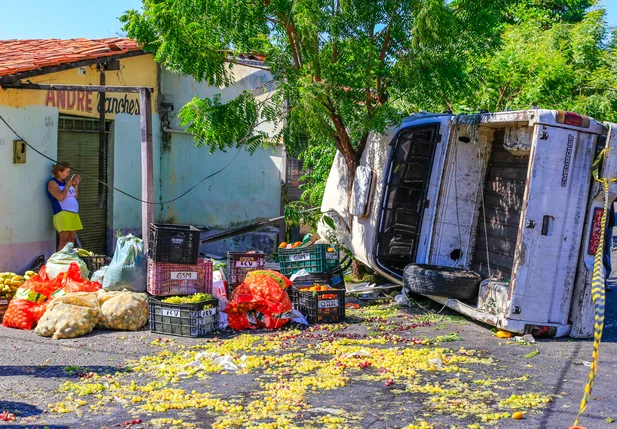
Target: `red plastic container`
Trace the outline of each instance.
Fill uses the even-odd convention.
[[[173,264],[156,262],[148,258],[148,280],[147,289],[150,294],[154,296],[168,296],[191,295],[197,293],[212,293],[213,277],[213,263],[205,258],[198,258],[198,265]]]

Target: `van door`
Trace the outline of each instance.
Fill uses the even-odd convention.
[[[385,185],[381,206],[378,232],[374,255],[380,268],[397,277],[401,277],[405,266],[415,261],[422,222],[427,203],[427,194],[436,145],[439,139],[440,122],[402,128],[392,142],[393,149],[385,170]]]
[[[509,318],[517,320],[532,320],[541,323],[567,324],[571,298],[583,234],[583,227],[590,188],[591,168],[593,161],[597,135],[565,128],[536,125],[520,229],[514,261],[511,288],[512,299]]]

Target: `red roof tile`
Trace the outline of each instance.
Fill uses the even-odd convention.
[[[26,71],[41,69],[47,67],[84,60],[100,58],[141,50],[137,43],[130,39],[113,37],[104,39],[39,39],[17,40],[0,40],[0,77]]]

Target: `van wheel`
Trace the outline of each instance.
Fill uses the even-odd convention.
[[[404,288],[409,292],[418,294],[439,296],[463,300],[471,300],[478,296],[481,279],[480,275],[472,271],[440,266],[414,264],[410,264],[405,268],[403,276],[404,284]]]

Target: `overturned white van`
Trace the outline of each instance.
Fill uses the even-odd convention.
[[[422,114],[408,118],[385,135],[371,134],[355,177],[350,205],[347,196],[347,168],[341,154],[337,155],[328,179],[321,212],[335,214],[337,239],[359,260],[394,282],[403,284],[406,276],[434,276],[438,281],[419,286],[423,294],[470,317],[512,332],[551,336],[591,337],[593,330],[593,305],[591,297],[591,274],[595,251],[599,247],[600,224],[604,203],[604,191],[592,177],[592,164],[602,149],[607,148],[600,170],[600,177],[617,178],[617,124],[604,124],[576,113],[548,110],[528,110],[463,116]],[[608,197],[611,205],[617,196],[617,184],[612,183]],[[451,280],[440,288],[439,279]],[[469,288],[460,292],[454,288]]]

